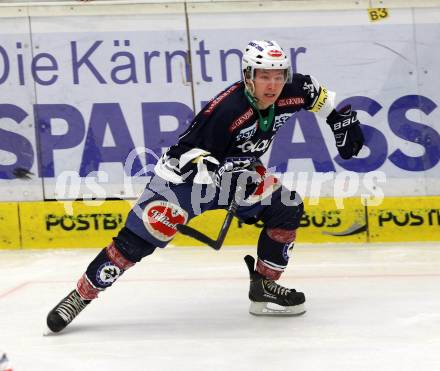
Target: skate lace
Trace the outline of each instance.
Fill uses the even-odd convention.
[[[286,296],[289,294],[290,294],[291,290],[278,284],[271,280],[264,280],[265,286],[267,290],[277,295]]]
[[[63,318],[63,320],[69,323],[84,309],[87,304],[78,294],[74,293],[68,297],[56,308],[56,312]]]

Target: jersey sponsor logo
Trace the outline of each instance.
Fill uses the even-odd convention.
[[[187,222],[188,216],[187,212],[177,205],[164,201],[153,201],[146,206],[143,217],[143,221],[146,228],[152,236],[161,241],[168,241],[172,239],[177,232],[177,224],[184,224]]]
[[[239,87],[239,83],[236,84],[228,88],[227,90],[220,94],[211,101],[208,106],[204,111],[205,114],[211,114],[214,109],[225,99],[233,92]]]
[[[292,115],[293,114],[287,113],[286,113],[279,115],[275,116],[274,122],[273,126],[272,131],[276,132],[279,128],[285,124]]]
[[[279,107],[298,106],[303,105],[305,102],[303,97],[289,97],[287,98],[279,99],[277,102],[277,106]]]
[[[253,114],[253,110],[254,109],[250,108],[239,117],[235,120],[233,122],[228,128],[229,132],[232,132],[242,126],[247,122],[249,121]]]
[[[282,55],[282,51],[281,51],[277,49],[273,49],[268,51],[268,55],[272,57],[281,57]]]
[[[303,90],[307,92],[308,95],[312,98],[314,98],[317,93],[317,89],[315,87],[313,83],[307,84],[309,83],[305,82],[304,81]]]
[[[250,152],[259,152],[266,151],[269,147],[272,141],[272,137],[271,139],[267,139],[261,140],[263,139],[258,139],[256,143],[254,143],[250,140],[249,140],[238,146],[236,147],[240,148],[243,153]]]
[[[256,133],[257,129],[257,122],[255,122],[252,126],[242,129],[238,134],[235,139],[237,140],[235,141],[248,140]]]
[[[103,286],[109,286],[114,282],[118,279],[117,278],[124,272],[118,267],[110,262],[106,262],[99,267],[96,274],[96,278],[99,284]]]

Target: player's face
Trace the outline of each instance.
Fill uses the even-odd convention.
[[[280,69],[269,70],[257,69],[255,72],[254,84],[255,88],[254,95],[257,100],[257,104],[259,109],[266,109],[277,100],[284,86],[285,82],[285,71]]]

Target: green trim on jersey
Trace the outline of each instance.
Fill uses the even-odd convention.
[[[271,127],[274,120],[274,116],[275,106],[273,103],[269,108],[268,116],[264,117],[263,117],[260,111],[257,106],[255,98],[245,89],[245,95],[252,107],[257,111],[259,118],[259,125],[260,129],[264,132],[267,132]]]

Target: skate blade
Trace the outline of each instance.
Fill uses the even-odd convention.
[[[52,336],[57,334],[48,328],[47,324],[43,330],[43,335],[44,337],[48,336]]]
[[[266,302],[251,302],[249,312],[250,314],[258,316],[298,316],[303,314],[306,312],[304,304],[293,306],[281,306],[274,303]]]

